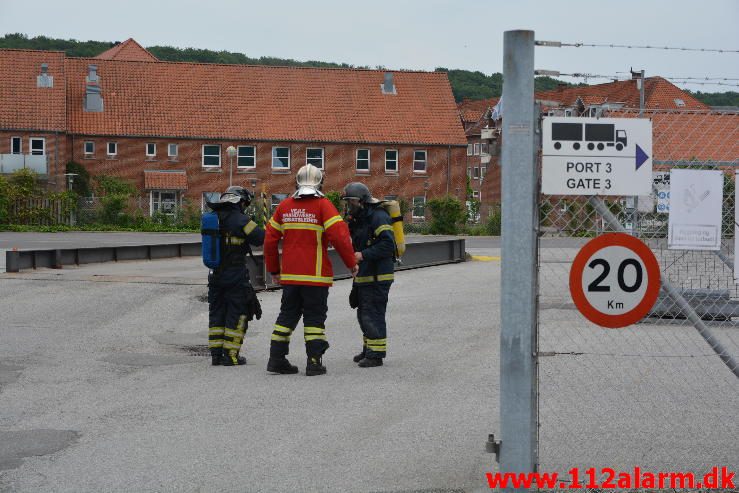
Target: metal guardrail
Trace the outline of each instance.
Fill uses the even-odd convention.
[[[130,260],[151,260],[169,258],[201,256],[201,242],[185,242],[165,244],[114,246],[81,248],[29,250],[10,250],[6,252],[6,272],[12,273],[27,269],[48,268],[61,268],[65,265],[79,265]],[[465,261],[465,239],[444,239],[439,240],[412,242],[407,244],[406,252],[396,270],[404,270]],[[247,256],[247,261],[253,285],[258,288],[265,288],[277,287],[269,275],[263,272],[263,262],[261,252],[254,255],[257,265]],[[336,279],[345,279],[351,277],[335,250],[329,250],[329,257],[333,264]]]

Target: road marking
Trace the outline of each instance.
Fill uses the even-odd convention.
[[[502,257],[498,256],[488,256],[476,255],[472,255],[471,258],[474,261],[481,261],[485,262],[496,261],[500,261]]]

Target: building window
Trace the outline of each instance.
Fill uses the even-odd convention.
[[[427,164],[427,152],[424,150],[416,150],[414,152],[413,171],[416,173],[425,173]]]
[[[467,156],[472,156],[473,154],[473,144],[468,144],[467,147]]]
[[[474,146],[473,155],[480,155],[480,145],[479,143],[475,143]]]
[[[221,163],[221,145],[202,145],[202,167],[220,167]]]
[[[391,173],[398,173],[398,150],[385,150],[385,171]]]
[[[289,195],[290,194],[277,193],[279,194],[271,194],[271,214],[274,214],[275,211],[280,202],[286,199]]]
[[[368,172],[370,169],[370,149],[358,149],[356,153],[356,167],[357,171],[361,171]]]
[[[203,192],[202,197],[201,211],[207,212],[211,210],[207,205],[208,202],[213,203],[218,202],[220,198],[220,192]]]
[[[467,167],[467,175],[470,179],[472,176],[472,169],[471,167]]]
[[[175,214],[177,207],[178,192],[174,191],[158,190],[151,190],[151,214],[159,213],[164,214],[171,215]]]
[[[412,218],[425,218],[425,196],[415,196],[413,197]]]
[[[272,147],[272,168],[279,169],[290,169],[290,149],[287,147]]]
[[[237,167],[244,168],[256,168],[255,146],[238,146],[237,161]]]
[[[168,143],[168,156],[171,160],[178,157],[178,144],[174,144],[170,143],[169,145]]]
[[[45,138],[30,138],[29,140],[31,155],[45,155]]]
[[[489,153],[489,145],[486,143],[482,143],[481,145],[480,152],[481,150],[481,155],[488,155]]]
[[[480,195],[480,192],[478,191],[473,191],[472,194],[472,198],[475,199],[479,199]]]
[[[322,170],[324,169],[324,148],[306,148],[306,164],[310,164]]]
[[[95,146],[93,141],[85,141],[84,144],[84,154],[87,156],[92,156],[94,153]]]
[[[11,140],[11,154],[21,154],[22,148],[22,141],[21,137],[12,137]]]
[[[479,167],[474,167],[473,170],[473,177],[474,179],[478,179],[480,178]]]
[[[118,146],[117,142],[108,142],[107,145],[107,155],[110,156],[116,156],[117,154]]]
[[[156,155],[156,144],[154,143],[147,143],[146,146],[146,156],[149,157],[155,157]]]

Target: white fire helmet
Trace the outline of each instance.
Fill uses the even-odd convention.
[[[320,169],[310,164],[306,164],[298,170],[296,176],[297,190],[293,196],[296,198],[306,196],[315,196],[322,197],[323,195],[320,190],[323,180],[323,174]]]

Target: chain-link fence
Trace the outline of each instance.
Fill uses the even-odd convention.
[[[609,467],[617,470],[688,471],[703,475],[713,466],[739,466],[739,379],[718,353],[739,360],[739,292],[734,276],[735,172],[739,163],[739,114],[730,112],[690,111],[646,111],[643,116],[653,122],[653,195],[638,197],[605,197],[540,196],[538,349],[539,435],[539,471],[568,471],[574,467]],[[573,261],[580,248],[591,238],[613,231],[624,231],[645,241],[658,260],[663,280],[659,298],[648,316],[636,324],[620,329],[605,329],[588,321],[574,306],[568,284]],[[719,250],[674,249],[668,246],[670,176],[676,169],[719,170],[723,173],[723,220]],[[640,112],[619,110],[601,116],[637,118]]]

